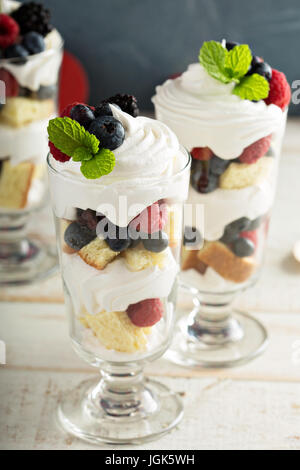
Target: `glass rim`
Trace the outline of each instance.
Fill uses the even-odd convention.
[[[167,175],[156,177],[143,177],[143,184],[145,184],[145,180],[149,180],[149,183],[158,183],[172,180],[182,174],[189,168],[191,164],[192,158],[190,153],[184,146],[180,145],[179,150],[185,155],[185,159],[184,166],[175,173],[171,175],[167,176]],[[50,151],[47,156],[47,160],[48,170],[52,172],[60,177],[64,179],[73,181],[77,184],[81,184],[86,186],[87,182],[89,186],[101,187],[101,183],[96,183],[97,180],[90,179],[82,180],[74,176],[63,174],[53,167],[50,161],[51,153]],[[107,184],[102,184],[102,186],[108,186],[117,182],[124,184],[124,182],[130,182],[130,180],[136,180],[141,177],[137,175],[132,178],[116,179]],[[110,176],[109,174],[105,176]],[[100,178],[98,180],[101,180],[101,176]]]
[[[64,48],[64,41],[62,37],[61,38],[60,43],[56,47],[52,47],[49,49],[45,49],[44,51],[26,56],[26,62],[24,63],[17,63],[19,58],[21,62],[23,58],[14,57],[16,58],[0,58],[0,66],[11,65],[19,67],[25,66],[26,65],[28,61],[32,60],[38,57],[49,55],[55,52],[55,53],[62,52]]]

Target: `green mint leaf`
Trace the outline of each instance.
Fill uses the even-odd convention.
[[[73,161],[77,162],[82,161],[87,161],[92,159],[93,158],[93,154],[85,147],[77,147],[73,153],[72,152],[72,157]]]
[[[107,149],[101,149],[91,160],[82,162],[80,169],[83,175],[88,179],[95,179],[108,174],[112,171],[115,165],[115,158],[114,153]]]
[[[254,101],[258,101],[267,98],[269,94],[270,87],[268,82],[263,76],[256,74],[252,74],[254,75],[247,76],[241,79],[240,83],[234,88],[233,93],[243,99]]]
[[[205,68],[209,75],[225,84],[231,82],[232,80],[231,76],[228,73],[225,68],[225,63],[228,52],[221,44],[215,41],[209,41],[205,42],[200,50],[199,57],[200,64]]]
[[[71,157],[72,157],[78,147],[84,147],[93,154],[97,153],[99,149],[99,140],[92,134],[85,130],[78,122],[67,117],[62,118],[56,118],[49,121],[48,130],[49,140],[61,151]]]
[[[231,50],[227,53],[225,60],[225,68],[229,75],[234,79],[239,79],[246,75],[248,71],[252,61],[252,54],[250,49],[248,45],[237,45]]]

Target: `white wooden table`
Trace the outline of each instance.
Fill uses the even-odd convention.
[[[289,120],[280,172],[278,193],[271,228],[266,264],[261,280],[256,287],[243,295],[238,302],[239,306],[255,315],[267,326],[270,336],[270,346],[264,355],[251,363],[237,369],[192,371],[172,365],[162,359],[150,365],[147,370],[147,375],[160,376],[160,380],[181,394],[185,403],[185,417],[177,429],[160,440],[142,447],[146,449],[300,449],[300,265],[292,258],[291,251],[294,243],[300,236],[300,143],[299,138],[300,120]],[[60,277],[56,277],[32,287],[11,288],[0,291],[0,338],[7,344],[7,366],[0,366],[0,449],[88,449],[93,447],[67,435],[59,429],[55,420],[55,412],[59,394],[95,372],[75,355],[69,343],[63,303]],[[53,237],[50,214],[44,213],[40,219],[40,227],[46,237]]]

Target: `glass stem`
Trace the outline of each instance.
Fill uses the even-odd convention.
[[[232,315],[232,307],[231,307],[233,299],[224,298],[221,303],[219,298],[218,300],[209,297],[208,299],[202,298],[199,307],[194,310],[191,315],[191,320],[188,329],[190,334],[196,339],[208,345],[215,346],[233,342],[239,341],[243,338],[244,334],[243,330],[240,324]]]
[[[143,370],[140,366],[134,365],[114,366],[108,364],[101,369],[102,378],[97,386],[91,392],[90,398],[96,406],[101,408],[106,415],[117,418],[123,417],[140,418],[148,415],[156,411],[157,407],[157,402],[150,391],[145,385],[143,374]]]

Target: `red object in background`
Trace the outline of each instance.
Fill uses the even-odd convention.
[[[77,58],[76,58],[70,53],[64,50],[64,53],[61,70],[60,82],[59,105],[59,114],[69,104],[76,101],[78,102],[87,103],[89,95],[89,84],[87,75],[82,65]]]

